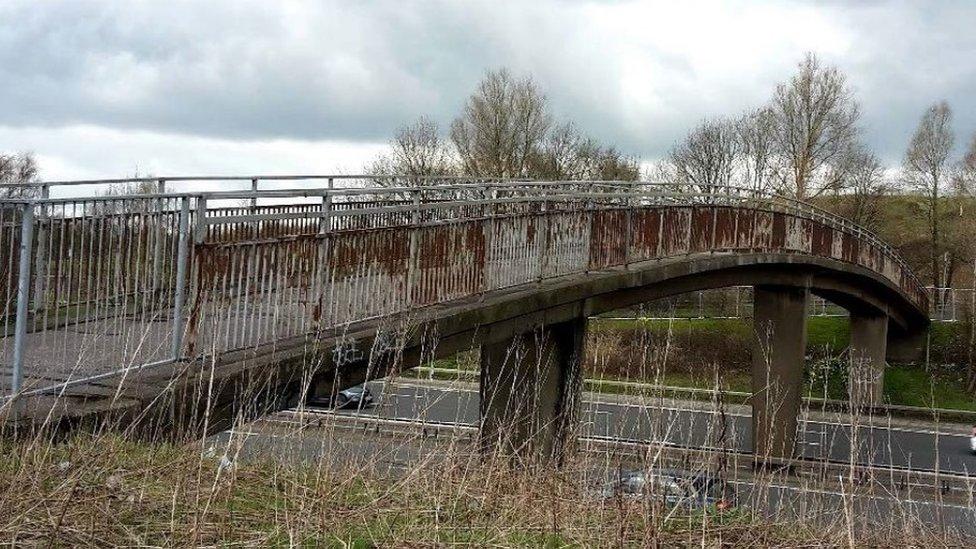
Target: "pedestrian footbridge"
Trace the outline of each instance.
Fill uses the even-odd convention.
[[[851,356],[857,359],[866,400],[876,400],[888,341],[907,341],[927,323],[926,291],[896,252],[872,233],[810,204],[746,189],[705,189],[673,184],[610,182],[559,182],[323,176],[168,178],[47,183],[10,188],[0,201],[0,305],[2,385],[8,422],[60,420],[105,413],[123,425],[153,424],[193,431],[219,429],[230,420],[293,403],[309,392],[330,391],[475,346],[481,346],[483,439],[558,454],[561,434],[573,420],[586,317],[682,292],[736,285],[755,285],[754,423],[769,443],[756,445],[759,452],[790,454],[802,371],[806,301],[811,292],[848,308],[852,324]],[[500,428],[513,420],[518,429]]]

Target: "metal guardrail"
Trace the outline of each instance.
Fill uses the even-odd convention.
[[[928,307],[925,292],[899,255],[871,233],[817,207],[799,201],[745,189],[722,189],[721,194],[673,184],[596,181],[530,182],[456,178],[368,178],[360,176],[157,178],[55,182],[23,186],[38,196],[0,200],[0,262],[7,273],[0,282],[0,363],[10,365],[8,393],[61,390],[119,373],[341,329],[353,322],[382,318],[394,320],[434,304],[554,278],[628,266],[632,263],[705,252],[768,249],[817,255],[866,266],[892,281],[921,309]],[[251,190],[51,197],[52,188],[102,184],[107,192],[121,192],[153,182],[159,192],[175,181],[183,185],[217,181],[251,182]],[[263,182],[298,182],[312,187],[254,191]]]

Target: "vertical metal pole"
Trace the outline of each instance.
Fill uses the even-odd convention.
[[[206,218],[207,206],[207,200],[206,196],[199,196],[197,202],[196,215],[194,221],[194,229],[193,234],[194,240],[194,244],[202,244],[205,240],[207,229],[207,222]]]
[[[324,216],[322,220],[325,232],[331,232],[332,228],[332,221],[333,197],[331,192],[334,187],[334,180],[330,177],[327,181],[327,190],[322,199],[322,207],[324,211]]]
[[[251,183],[251,190],[252,194],[249,200],[248,214],[253,216],[256,212],[257,204],[258,178],[252,178]],[[259,238],[259,221],[255,220],[251,224],[252,233],[251,237],[255,239]]]
[[[410,191],[412,195],[412,200],[413,208],[411,214],[411,224],[409,236],[409,245],[408,266],[406,286],[407,297],[406,303],[413,304],[413,289],[416,273],[418,261],[417,261],[420,215],[421,196],[419,190],[415,189]]]
[[[481,226],[483,236],[484,248],[481,257],[482,265],[479,266],[484,274],[481,278],[481,285],[477,290],[482,292],[488,290],[492,277],[491,266],[493,243],[495,209],[497,194],[496,190],[486,184],[483,188],[483,200],[485,203],[480,214],[483,219]],[[430,374],[433,375],[433,369]]]
[[[182,197],[178,229],[178,243],[176,273],[176,284],[174,301],[173,322],[172,357],[174,361],[181,359],[183,338],[183,310],[185,302],[186,274],[189,248],[188,244],[189,236],[190,197]]]
[[[331,312],[331,307],[327,308],[321,306],[330,290],[332,271],[330,265],[331,261],[330,257],[332,221],[332,194],[327,191],[322,195],[321,214],[318,231],[320,240],[319,247],[318,276],[322,279],[319,285],[320,291],[318,299],[322,312],[320,318],[320,325],[316,329],[327,325],[329,317],[327,311]],[[331,177],[329,184],[331,188]]]
[[[327,191],[322,198],[322,204],[323,216],[321,220],[320,232],[330,232],[332,229],[332,214],[331,214],[333,199],[331,191],[333,190],[334,186],[333,178],[329,177],[327,181]]]
[[[34,206],[31,202],[24,205],[22,217],[18,281],[18,288],[12,370],[12,394],[15,395],[20,392],[23,382],[23,369],[24,349],[27,327],[28,306],[30,287],[31,257],[34,223]]]
[[[549,239],[550,227],[550,220],[548,210],[548,200],[544,198],[541,207],[541,214],[538,219],[540,224],[545,226],[545,231],[542,233],[541,246],[539,246],[539,255],[537,279],[537,283],[541,283],[544,279],[548,264]]]
[[[195,301],[191,306],[197,315],[202,314],[199,309],[202,305],[199,301],[201,298],[199,266],[201,262],[200,254],[201,250],[195,246],[201,244],[205,241],[208,226],[206,217],[207,209],[207,198],[204,196],[197,196],[196,209],[194,216],[194,221],[192,231],[192,235],[194,247],[193,253],[194,263],[190,265],[189,284],[190,294]],[[190,344],[191,349],[196,349],[196,341],[191,341]],[[197,331],[190,335],[195,338],[197,334]],[[186,253],[189,257],[189,248]]]
[[[47,232],[45,223],[48,204],[41,202],[36,213],[39,220],[37,228],[37,250],[35,255],[34,278],[33,305],[32,310],[36,314],[44,309],[46,302],[47,267],[48,259]],[[41,199],[45,200],[49,198],[49,186],[45,184],[41,188]]]
[[[163,210],[162,205],[166,199],[160,198],[156,198],[155,205],[156,215],[154,221],[156,228],[155,241],[153,247],[152,282],[153,294],[156,299],[161,291],[162,282],[163,244],[165,237],[166,230],[163,218]],[[165,179],[158,179],[156,192],[161,195],[166,193],[166,184]]]
[[[625,231],[624,238],[624,265],[625,269],[629,269],[629,266],[632,255],[631,251],[632,243],[633,206],[631,203],[631,197],[627,196],[626,201]]]

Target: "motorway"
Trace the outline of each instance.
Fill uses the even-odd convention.
[[[850,425],[826,419],[801,421],[799,436],[803,456],[845,461],[851,458],[852,432],[856,434],[857,462],[934,470],[937,464],[941,471],[961,473],[976,471],[976,456],[970,452],[968,431],[955,424],[941,426],[920,424],[888,426],[886,418],[875,418],[874,425],[861,425],[855,431]],[[660,403],[655,400],[606,394],[586,393],[582,413],[582,435],[605,436],[644,441],[660,441],[694,447],[725,448],[744,451],[751,451],[751,417],[738,406],[722,415],[710,410],[689,409],[696,403]],[[479,395],[474,384],[400,380],[394,383],[371,382],[369,386],[379,403],[372,408],[344,413],[374,414],[382,417],[477,425],[479,410]]]
[[[473,427],[429,431],[418,423],[383,423],[375,420],[381,418],[474,424],[477,420],[478,396],[473,385],[401,380],[394,383],[372,382],[370,388],[381,399],[378,405],[360,411],[288,410],[267,416],[210,438],[213,452],[228,452],[233,460],[259,457],[329,466],[345,472],[375,470],[396,475],[412,472],[418,463],[437,468],[446,460],[467,467],[478,461]],[[726,473],[728,481],[737,488],[739,503],[776,521],[789,521],[809,526],[817,524],[834,525],[853,519],[858,528],[902,529],[976,537],[976,512],[964,485],[954,484],[953,493],[942,496],[931,490],[922,489],[926,481],[916,477],[908,489],[887,483],[885,476],[861,487],[832,474],[821,477],[812,471],[766,477],[735,466]],[[704,446],[712,439],[708,425],[715,416],[704,411],[671,409],[637,404],[632,397],[588,394],[583,417],[584,434],[615,434],[627,438],[648,437],[662,428],[668,441]],[[647,467],[646,457],[620,446],[595,444],[589,438],[576,471],[582,483],[600,494],[609,470]],[[850,430],[830,424],[809,422],[805,427],[805,454],[815,456],[823,432],[840,439]],[[872,435],[895,446],[919,443],[915,436],[932,443],[935,435],[901,429],[875,430]],[[730,439],[739,448],[747,448],[749,416],[728,414]],[[831,456],[838,459],[848,446],[838,443],[831,445]],[[940,444],[964,444],[966,438],[942,436]],[[968,464],[970,457],[958,451],[954,463]],[[350,415],[361,415],[352,423],[342,422]],[[654,455],[655,462],[668,454]]]

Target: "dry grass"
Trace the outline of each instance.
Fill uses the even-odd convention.
[[[886,546],[905,540],[906,532],[889,526],[851,532],[847,521],[775,521],[761,513],[742,511],[723,514],[674,511],[654,502],[598,497],[581,461],[559,470],[544,468],[526,472],[515,471],[502,462],[487,462],[454,450],[396,472],[368,463],[332,459],[327,455],[311,461],[239,457],[236,444],[202,452],[199,444],[179,446],[133,442],[111,435],[77,437],[64,443],[7,443],[0,458],[0,539],[17,546],[257,546],[422,547],[454,545],[559,547],[574,546],[824,547],[845,545]],[[947,540],[915,532],[908,545],[947,544]]]
[[[795,485],[796,498],[771,504],[770,489],[784,478],[759,475],[752,499],[733,512],[689,511],[663,505],[659,499],[602,498],[597,481],[620,466],[618,456],[578,453],[563,467],[512,468],[507,460],[485,459],[453,441],[441,442],[438,449],[389,467],[390,456],[419,442],[407,437],[388,451],[349,456],[334,445],[348,435],[291,424],[289,435],[310,453],[284,448],[246,451],[251,437],[239,434],[183,444],[132,439],[110,429],[92,434],[77,434],[67,441],[43,437],[0,442],[0,543],[15,546],[73,547],[156,546],[174,547],[215,546],[439,547],[443,546],[528,547],[781,547],[948,546],[965,544],[912,509],[915,503],[894,498],[890,514],[866,513],[856,485],[848,483],[839,497],[819,499],[817,483]],[[633,367],[644,379],[661,379],[675,350],[667,342],[655,348],[642,333],[640,339],[630,347]],[[646,470],[662,467],[661,448],[652,444],[633,466]],[[620,341],[605,341],[591,349],[597,362],[620,349]],[[716,447],[726,448],[725,431],[706,424]],[[677,426],[663,423],[656,432],[665,433]],[[663,421],[661,415],[648,412],[647,421]],[[252,430],[255,424],[239,424],[240,430]],[[714,414],[710,421],[719,422],[724,414]]]

